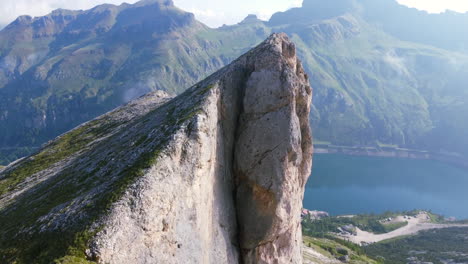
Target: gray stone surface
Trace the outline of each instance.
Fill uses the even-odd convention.
[[[96,253],[104,263],[128,263],[134,261],[141,263],[238,263],[241,258],[244,263],[302,263],[301,244],[300,214],[305,184],[310,173],[312,151],[311,136],[308,119],[311,99],[311,88],[295,53],[295,46],[281,33],[272,37],[255,49],[209,79],[201,86],[213,86],[203,105],[203,111],[197,118],[196,126],[190,135],[180,130],[168,147],[165,157],[146,174],[114,209],[96,243]],[[231,196],[236,189],[236,196]],[[234,165],[234,175],[231,169]]]
[[[311,135],[308,118],[311,99],[311,90],[301,65],[296,57],[294,44],[288,41],[284,35],[279,35],[268,40],[268,47],[264,54],[259,55],[254,64],[255,71],[251,74],[247,82],[243,103],[243,111],[240,118],[235,151],[235,165],[234,169],[238,183],[236,198],[241,247],[244,263],[302,263],[300,214],[301,210],[305,184],[310,174],[312,152]]]

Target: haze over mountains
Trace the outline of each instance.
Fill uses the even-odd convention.
[[[176,8],[171,1],[146,0],[133,5],[102,5],[87,11],[58,10],[42,18],[20,17],[0,32],[0,158],[6,163],[79,124],[95,117],[150,91],[159,89],[176,94],[205,77],[260,42],[272,32],[286,32],[296,44],[315,93],[311,118],[317,140],[342,145],[374,145],[378,143],[410,148],[461,153],[467,155],[468,139],[465,135],[468,125],[464,116],[468,108],[468,54],[466,50],[468,40],[467,15],[455,13],[431,14],[399,5],[394,0],[331,1],[305,0],[303,7],[275,14],[269,22],[261,21],[252,15],[237,25],[212,30],[194,19],[193,15]]]

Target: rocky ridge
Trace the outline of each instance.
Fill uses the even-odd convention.
[[[0,261],[8,263],[72,263],[80,261],[103,263],[302,263],[300,215],[305,184],[310,173],[312,150],[309,114],[312,93],[307,77],[297,57],[294,44],[283,34],[274,34],[264,42],[229,65],[172,100],[162,93],[151,93],[129,104],[62,135],[36,154],[9,166],[0,172],[0,221],[3,227],[0,231]]]

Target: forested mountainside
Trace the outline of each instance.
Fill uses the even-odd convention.
[[[468,86],[465,84],[468,78],[468,57],[463,48],[468,42],[459,33],[459,29],[452,29],[453,22],[457,21],[461,26],[468,19],[468,15],[447,13],[435,15],[402,6],[391,0],[367,1],[320,1],[306,0],[302,8],[298,8],[274,15],[267,24],[278,30],[286,31],[296,42],[307,71],[311,73],[311,83],[315,90],[314,105],[316,110],[313,125],[316,139],[342,145],[373,145],[377,143],[437,151],[457,152],[467,154],[468,139],[464,134],[467,124],[463,113],[467,110]],[[441,34],[433,33],[434,28],[445,28]],[[453,41],[451,47],[446,45],[448,39]],[[433,22],[425,24],[429,20]]]
[[[0,32],[0,149],[5,156],[25,149],[20,147],[37,147],[48,140],[78,125],[146,93],[155,90],[163,90],[173,94],[179,94],[197,81],[223,66],[265,38],[264,33],[258,38],[243,38],[247,43],[242,42],[235,34],[215,41],[210,41],[203,37],[214,31],[195,20],[194,16],[175,7],[171,1],[153,1],[140,1],[134,5],[124,4],[119,6],[109,5],[102,5],[86,11],[57,10],[45,17],[33,18],[25,16],[19,18]],[[13,157],[2,162],[12,161]],[[244,31],[244,35],[253,35]]]
[[[468,15],[455,13],[431,14],[402,6],[392,0],[330,1],[305,0],[303,6],[273,15],[270,21],[262,21],[251,15],[237,25],[211,29],[196,21],[192,15],[176,8],[171,1],[146,0],[133,5],[103,5],[87,11],[74,11],[58,10],[45,17],[37,18],[21,17],[0,32],[0,146],[4,163],[11,161],[26,147],[35,147],[79,124],[149,91],[160,89],[177,94],[258,43],[272,32],[286,32],[295,42],[315,92],[311,119],[317,141],[341,145],[390,145],[435,151],[452,152],[468,155],[468,139],[465,135],[468,124],[464,115],[468,109],[468,54],[465,50]]]

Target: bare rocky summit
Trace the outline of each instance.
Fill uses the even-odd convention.
[[[283,34],[274,34],[264,42],[229,65],[174,99],[162,93],[152,93],[69,132],[50,142],[39,152],[0,171],[0,263],[19,263],[140,263],[302,263],[300,215],[305,184],[310,173],[312,149],[309,115],[312,92],[301,64],[297,58],[294,44]]]

